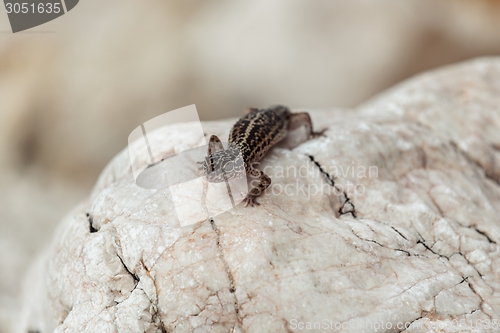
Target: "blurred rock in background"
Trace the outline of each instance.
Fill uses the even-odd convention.
[[[15,311],[15,299],[26,264],[47,241],[61,216],[88,192],[100,171],[113,155],[126,146],[128,134],[138,125],[162,113],[187,105],[196,104],[202,120],[236,117],[247,107],[282,103],[294,108],[352,107],[407,77],[427,69],[479,56],[500,54],[500,2],[493,0],[413,0],[404,2],[395,0],[316,1],[284,0],[240,2],[203,0],[146,2],[126,0],[82,0],[71,12],[54,21],[31,30],[12,35],[5,11],[0,11],[0,229],[0,332],[4,332]]]

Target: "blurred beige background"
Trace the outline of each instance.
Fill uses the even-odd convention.
[[[470,0],[319,0],[185,1],[81,0],[75,9],[55,21],[22,33],[12,35],[5,10],[0,11],[0,332],[8,332],[17,310],[21,278],[33,258],[49,240],[60,218],[89,192],[100,171],[115,154],[126,146],[128,135],[136,126],[162,113],[195,103],[203,121],[238,116],[247,107],[280,103],[296,108],[353,107],[385,89],[416,73],[439,66],[479,56],[500,54],[500,0]]]

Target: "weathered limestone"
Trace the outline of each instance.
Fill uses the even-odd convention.
[[[261,207],[236,209],[189,226],[179,227],[169,189],[149,190],[135,186],[127,150],[118,155],[103,172],[88,201],[76,208],[62,221],[51,245],[29,273],[19,331],[58,332],[279,332],[308,331],[308,325],[321,325],[320,331],[370,332],[377,331],[403,331],[405,323],[413,325],[406,332],[425,332],[440,325],[444,333],[466,330],[499,320],[500,311],[500,58],[473,61],[418,76],[355,110],[311,113],[317,129],[327,127],[326,137],[305,142],[291,149],[290,140],[272,150],[260,165],[272,178],[272,186],[260,199]],[[205,132],[226,138],[233,120],[204,124]],[[168,137],[162,137],[168,150],[174,151]]]

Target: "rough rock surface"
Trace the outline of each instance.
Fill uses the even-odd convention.
[[[358,332],[389,331],[423,332],[438,328],[444,332],[469,331],[481,325],[494,325],[500,314],[500,59],[481,59],[421,75],[399,86],[356,110],[312,112],[316,128],[329,127],[325,137],[305,142],[290,149],[290,141],[273,149],[261,164],[274,182],[257,207],[237,209],[189,226],[181,227],[177,224],[170,191],[141,189],[135,185],[127,152],[120,153],[103,172],[88,201],[75,209],[62,221],[50,247],[33,267],[27,278],[23,313],[19,321],[19,332],[255,332],[332,331]],[[227,137],[232,121],[204,123],[206,133]],[[175,150],[175,139],[157,138],[171,143],[166,149]]]

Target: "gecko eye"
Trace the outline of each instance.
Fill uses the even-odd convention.
[[[231,161],[231,162],[226,163],[224,167],[223,166],[224,172],[229,172],[233,171],[234,167],[234,162]]]

